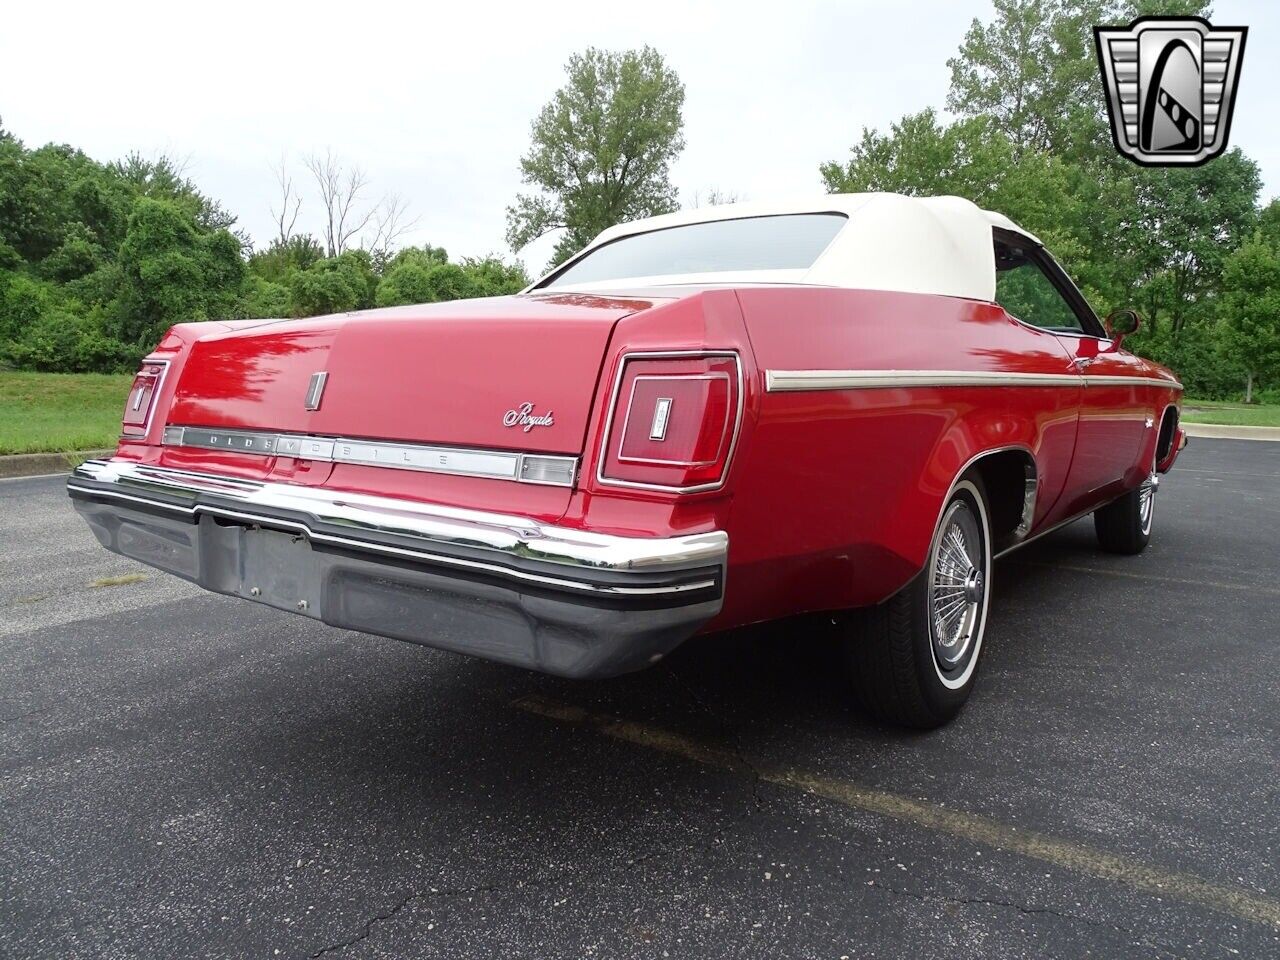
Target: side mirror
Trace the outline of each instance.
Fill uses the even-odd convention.
[[[1128,336],[1136,332],[1141,324],[1141,316],[1133,309],[1121,309],[1112,312],[1106,317],[1104,324],[1108,337],[1114,341],[1117,346]]]

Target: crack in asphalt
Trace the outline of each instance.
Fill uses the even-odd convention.
[[[689,681],[673,668],[667,670],[690,700],[725,733],[730,745],[730,752],[742,771],[746,773],[751,785],[750,794],[751,802],[733,822],[717,830],[711,843],[693,842],[662,847],[631,859],[615,873],[627,873],[653,861],[675,856],[684,856],[698,850],[710,852],[718,841],[722,841],[730,829],[751,817],[753,810],[759,810],[763,803],[759,790],[764,781],[761,771],[746,751],[738,732],[697,690]],[[312,960],[341,951],[367,940],[379,925],[394,918],[415,901],[443,899],[466,895],[482,895],[499,893],[511,884],[489,884],[475,887],[412,893],[405,896],[388,909],[371,917],[361,925],[358,932],[350,938],[328,945],[308,955]],[[516,886],[535,889],[556,881],[563,873],[517,883]]]
[[[492,884],[469,888],[437,889],[409,894],[394,904],[390,909],[378,914],[365,921],[357,934],[349,939],[327,945],[309,955],[311,960],[346,949],[362,942],[372,935],[376,926],[394,918],[409,905],[415,901],[429,899],[449,899],[460,896],[474,896],[494,893],[502,889],[502,885]],[[527,883],[523,886],[539,886],[544,880],[536,883]]]
[[[1067,912],[1048,906],[1032,906],[1013,901],[984,897],[970,897],[941,893],[927,893],[894,886],[874,878],[864,881],[868,887],[900,897],[908,898],[920,902],[942,902],[965,906],[985,906],[1011,909],[1025,915],[1048,915],[1071,922],[1078,922],[1094,928],[1111,930],[1130,938],[1133,945],[1150,950],[1161,956],[1175,958],[1179,955],[1164,946],[1153,942],[1125,926],[1079,914]]]
[[[7,723],[19,721],[31,717],[49,713],[54,710],[56,705],[50,705],[37,708],[22,713],[0,717],[0,723]]]

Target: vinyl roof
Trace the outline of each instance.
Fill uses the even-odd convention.
[[[984,210],[967,200],[953,196],[920,198],[888,193],[825,194],[796,201],[747,202],[692,209],[617,225],[601,232],[571,263],[605,244],[630,235],[705,222],[792,214],[843,213],[849,221],[807,270],[745,271],[734,274],[706,274],[659,278],[664,285],[687,283],[791,283],[934,294],[989,301],[995,296],[995,269],[991,228],[1011,230],[1039,244],[1036,238],[999,213]],[[627,285],[634,287],[640,278],[626,278]],[[596,290],[609,284],[590,284]],[[532,286],[537,289],[547,277]]]

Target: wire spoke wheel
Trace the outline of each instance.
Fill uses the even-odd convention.
[[[929,618],[933,653],[939,669],[946,676],[963,670],[974,650],[986,596],[986,554],[977,518],[965,500],[956,500],[945,514],[933,554],[929,578]]]
[[[1141,530],[1144,535],[1149,535],[1152,529],[1155,501],[1155,496],[1158,490],[1159,476],[1153,471],[1143,482],[1138,491],[1138,499],[1139,519]]]
[[[992,551],[991,530],[985,490],[980,473],[974,471],[957,478],[943,503],[919,572],[895,594],[879,604],[852,612],[844,622],[850,627],[846,649],[856,700],[865,713],[882,720],[917,729],[931,729],[947,722],[960,711],[972,691],[982,649],[991,587]]]

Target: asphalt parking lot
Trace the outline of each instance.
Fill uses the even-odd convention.
[[[650,672],[605,682],[567,682],[326,626],[201,591],[103,552],[68,504],[59,478],[0,481],[0,957],[30,957],[1126,957],[1280,956],[1280,442],[1195,440],[1160,490],[1153,545],[1137,559],[1100,555],[1086,520],[1001,561],[978,691],[957,723],[922,737],[873,726],[848,711],[831,638],[807,623],[696,641]]]

